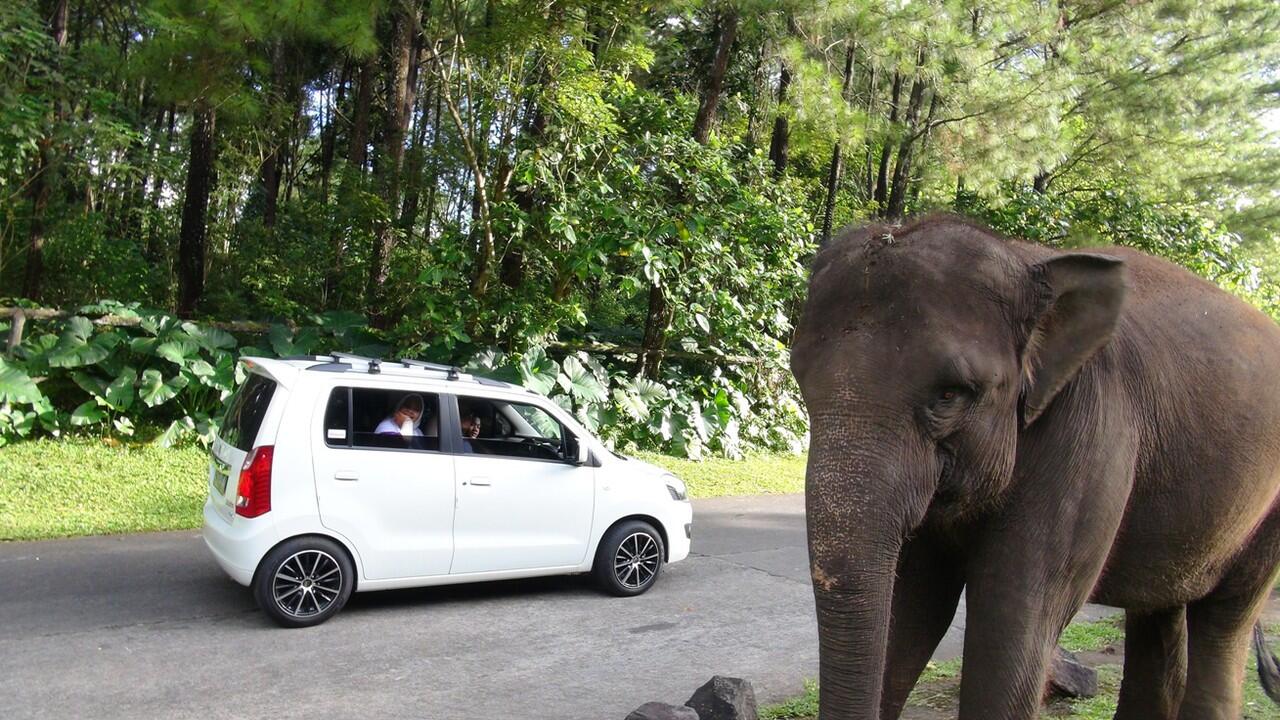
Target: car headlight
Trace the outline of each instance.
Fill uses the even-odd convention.
[[[687,489],[684,482],[674,476],[667,476],[665,479],[667,488],[673,500],[680,501],[687,500]]]

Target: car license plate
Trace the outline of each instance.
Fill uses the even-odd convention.
[[[211,472],[212,476],[211,481],[212,485],[219,495],[224,495],[228,481],[229,467],[216,460],[212,464]]]

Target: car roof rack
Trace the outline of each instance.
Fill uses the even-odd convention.
[[[410,358],[402,358],[392,361],[343,352],[333,352],[326,355],[303,355],[284,358],[290,360],[308,360],[319,363],[308,368],[310,370],[326,372],[343,372],[354,369],[355,363],[366,363],[368,374],[380,374],[384,366],[389,367],[399,366],[405,369],[419,369],[443,374],[448,381],[465,380],[488,386],[510,389],[523,389],[530,393],[538,394],[531,390],[502,380],[465,372],[457,366],[436,363]]]
[[[447,379],[451,381],[459,380],[461,371],[458,367],[428,362],[414,359],[404,358],[398,360],[405,368],[416,367],[443,372],[447,374]]]

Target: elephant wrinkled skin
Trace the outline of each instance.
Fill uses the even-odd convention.
[[[806,486],[810,556],[820,636],[820,718],[898,718],[910,690],[948,627],[963,589],[968,602],[959,716],[963,720],[1030,720],[1037,713],[1049,660],[1061,630],[1088,599],[1126,609],[1125,665],[1117,719],[1238,719],[1247,645],[1280,563],[1280,326],[1246,304],[1168,262],[1123,247],[1069,253],[1008,240],[958,217],[941,215],[902,226],[850,230],[822,250],[813,262],[809,296],[795,336],[791,361],[813,423]]]

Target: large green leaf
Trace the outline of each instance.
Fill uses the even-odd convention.
[[[82,426],[98,424],[104,421],[106,418],[96,399],[87,401],[78,406],[72,413],[70,421],[73,426]]]
[[[163,343],[156,348],[156,354],[182,367],[186,367],[189,361],[197,356],[199,348],[194,341],[183,339],[177,339]]]
[[[163,380],[162,374],[157,369],[148,369],[143,373],[139,386],[139,396],[148,407],[154,407],[162,404],[173,398],[189,382],[185,376],[181,375],[176,376],[167,382]]]
[[[627,392],[620,388],[615,388],[612,392],[613,397],[616,405],[632,419],[642,421],[648,419],[650,412],[648,407],[639,396]]]
[[[126,411],[132,406],[135,396],[134,385],[137,380],[137,373],[133,368],[129,367],[124,369],[118,377],[105,389],[105,400],[114,410],[122,412]]]
[[[196,427],[195,422],[190,416],[184,416],[172,422],[164,432],[155,439],[154,443],[161,447],[171,447],[184,437],[195,432]]]
[[[555,381],[568,393],[580,400],[590,403],[597,403],[606,400],[608,396],[605,388],[587,368],[574,356],[566,357],[562,365],[562,371]]]
[[[236,340],[231,334],[218,328],[203,326],[190,322],[184,322],[181,327],[190,338],[208,352],[214,352],[220,350],[230,350],[236,346]]]
[[[107,390],[107,382],[97,376],[84,371],[76,371],[71,374],[72,380],[84,391],[97,398],[104,398]]]
[[[196,376],[203,379],[214,375],[215,371],[213,367],[206,361],[202,359],[195,359],[189,366],[189,370]]]
[[[544,395],[549,393],[556,385],[559,368],[555,361],[546,356],[545,351],[540,347],[535,346],[525,353],[519,365],[522,385]]]
[[[99,363],[108,356],[112,347],[120,341],[120,335],[115,331],[107,331],[94,338],[92,322],[83,316],[73,316],[67,323],[56,344],[49,352],[47,358],[50,365],[54,367],[79,367]]]
[[[23,368],[0,358],[0,402],[32,403],[36,401],[42,396],[35,382],[31,379]]]
[[[363,315],[349,311],[341,310],[336,310],[323,313],[314,317],[315,322],[321,327],[335,334],[340,334],[350,329],[362,327],[366,324],[366,319]]]

